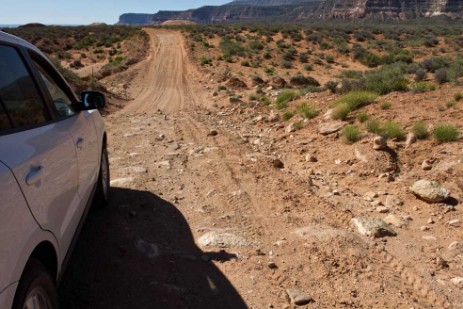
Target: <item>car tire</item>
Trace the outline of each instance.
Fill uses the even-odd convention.
[[[54,281],[45,267],[38,261],[34,259],[30,259],[26,266],[26,268],[19,282],[17,290],[12,308],[15,309],[43,308],[48,309],[55,309],[59,308],[58,298]]]
[[[100,168],[95,196],[94,201],[94,208],[104,208],[109,203],[110,195],[110,175],[108,155],[107,149],[103,148],[101,157]]]

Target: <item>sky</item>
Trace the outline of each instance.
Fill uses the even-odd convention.
[[[103,22],[109,24],[113,24],[117,22],[120,15],[124,13],[155,13],[160,10],[182,10],[200,7],[206,5],[221,5],[232,1],[230,0],[176,0],[170,1],[162,0],[0,0],[0,24],[22,24],[34,22],[49,24],[83,25],[95,22]]]

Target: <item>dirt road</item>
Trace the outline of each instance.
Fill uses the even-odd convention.
[[[307,137],[278,133],[275,127],[263,127],[254,114],[233,106],[223,109],[213,108],[207,93],[198,83],[200,76],[190,65],[179,33],[163,30],[148,29],[151,41],[150,56],[126,73],[131,78],[129,91],[134,100],[123,109],[106,117],[109,136],[112,188],[112,201],[108,208],[91,214],[80,239],[60,291],[63,308],[293,308],[295,301],[309,308],[400,308],[451,307],[463,303],[462,293],[441,287],[429,272],[429,246],[413,243],[416,238],[412,232],[396,238],[374,240],[360,235],[351,228],[351,220],[356,214],[355,202],[362,200],[355,187],[339,192],[331,188],[336,185],[330,177],[338,169],[334,165],[327,173],[319,173],[304,166],[294,148],[308,147]],[[290,300],[287,294],[296,294],[296,299]]]

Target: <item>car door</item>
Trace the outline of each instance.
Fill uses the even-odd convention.
[[[93,188],[97,180],[99,168],[99,145],[95,126],[92,117],[92,111],[85,111],[75,112],[72,106],[75,99],[68,86],[50,64],[34,52],[30,52],[33,65],[37,70],[42,81],[55,108],[59,118],[66,118],[70,117],[73,119],[69,123],[69,132],[76,148],[78,165],[78,192],[84,203],[89,200]]]
[[[0,132],[0,160],[11,169],[25,197],[32,214],[37,222],[43,229],[51,231],[58,240],[63,254],[66,252],[76,228],[82,211],[81,206],[82,202],[77,192],[78,188],[78,176],[77,155],[73,140],[69,133],[69,129],[75,121],[72,116],[65,119],[57,119],[53,116],[53,112],[33,74],[27,60],[27,56],[23,48],[0,42],[0,103],[6,114],[1,121],[1,125],[5,127]]]

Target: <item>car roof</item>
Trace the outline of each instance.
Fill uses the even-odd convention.
[[[20,38],[2,31],[0,31],[0,41],[2,41],[8,43],[22,46],[34,51],[39,54],[43,56],[45,56],[43,54],[37,47],[30,43]]]

